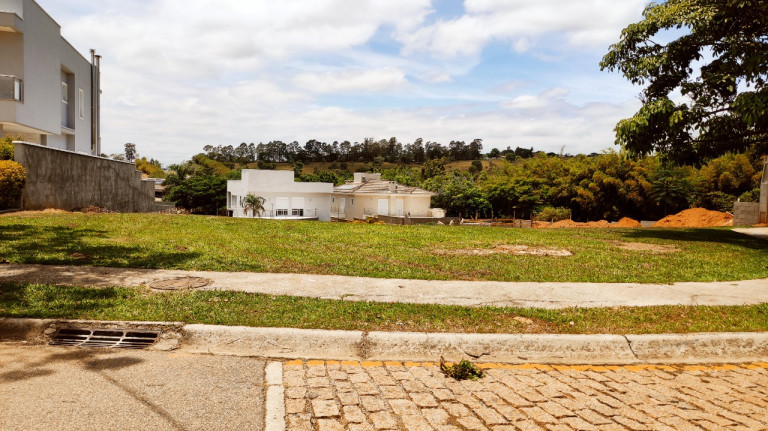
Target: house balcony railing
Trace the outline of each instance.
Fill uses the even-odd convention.
[[[394,210],[388,211],[388,214],[380,214],[377,208],[367,208],[363,210],[363,215],[366,217],[376,217],[382,215],[393,217],[406,217],[404,216],[422,218],[433,217],[430,211],[416,211]]]
[[[0,75],[0,100],[10,100],[19,102],[23,102],[23,81],[17,77],[9,75]]]
[[[317,219],[319,216],[319,210],[315,208],[316,209],[291,209],[269,210],[262,211],[256,214],[254,218],[275,219],[288,219],[299,220],[304,219],[308,220]],[[237,208],[230,208],[230,211],[233,211],[233,216],[238,217],[252,217],[253,215],[250,211],[246,212],[243,208],[239,207]]]

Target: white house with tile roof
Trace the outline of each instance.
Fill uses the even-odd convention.
[[[382,216],[408,219],[412,218],[444,218],[444,210],[430,208],[430,201],[434,193],[417,187],[404,186],[393,181],[381,180],[381,173],[354,173],[354,180],[343,185],[334,188],[331,205],[331,216],[335,219],[350,221]]]

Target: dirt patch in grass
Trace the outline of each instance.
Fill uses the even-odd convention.
[[[463,256],[481,256],[497,254],[505,254],[523,256],[550,256],[565,257],[574,255],[570,251],[563,249],[551,249],[540,247],[534,247],[522,245],[498,245],[491,249],[485,249],[475,248],[469,249],[435,250],[434,253],[440,255]]]
[[[635,251],[642,251],[660,254],[674,253],[682,251],[674,245],[669,245],[653,244],[637,242],[618,242],[614,244],[619,248],[624,250]]]

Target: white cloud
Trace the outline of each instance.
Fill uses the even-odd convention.
[[[421,27],[412,32],[398,33],[398,37],[404,44],[403,52],[408,55],[423,52],[442,58],[478,55],[486,45],[494,41],[507,42],[516,52],[526,52],[536,46],[537,39],[548,34],[560,34],[567,45],[563,48],[594,46],[604,47],[617,39],[621,30],[630,22],[638,20],[647,0],[590,0],[584,1],[560,0],[465,0],[466,14],[451,20],[439,20],[431,25]]]
[[[297,75],[294,79],[294,83],[299,87],[315,93],[367,92],[381,92],[391,90],[407,84],[405,73],[397,68],[388,67],[380,69],[371,70],[349,69],[328,72],[320,74],[314,73],[304,73]]]
[[[201,0],[37,0],[62,26],[63,35],[82,52],[93,46],[103,57],[103,139],[105,152],[120,152],[125,142],[136,142],[140,153],[170,163],[187,159],[208,144],[223,145],[274,140],[303,142],[312,138],[326,141],[395,136],[407,143],[419,137],[443,142],[483,138],[486,149],[518,145],[556,152],[564,144],[569,152],[595,151],[612,145],[615,121],[631,114],[637,107],[620,76],[575,76],[569,63],[559,63],[569,50],[571,60],[587,47],[612,43],[626,24],[638,20],[645,1],[571,0],[466,0],[464,14],[452,20],[434,20],[429,16],[440,3],[428,0],[291,0],[287,1]],[[551,61],[545,74],[526,73],[525,65],[486,63],[481,54],[488,44],[501,42],[513,50]],[[345,106],[341,100],[357,94],[354,106]]]

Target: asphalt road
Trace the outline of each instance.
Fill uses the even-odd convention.
[[[264,428],[264,361],[260,359],[117,349],[89,349],[43,346],[30,346],[19,343],[0,343],[0,431],[29,430],[260,430]]]

